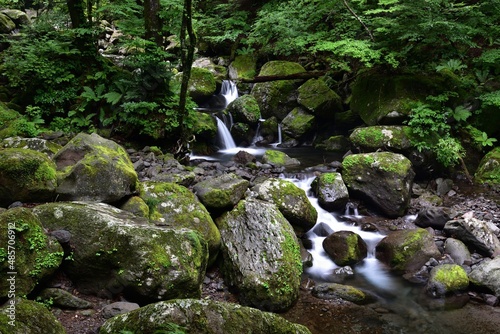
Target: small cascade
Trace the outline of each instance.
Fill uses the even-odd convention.
[[[278,124],[277,132],[278,134],[278,139],[276,143],[272,143],[271,146],[276,147],[282,143],[282,131],[281,124]]]
[[[345,211],[344,215],[347,216],[351,216],[349,215],[355,216],[359,216],[358,207],[355,203],[351,202],[349,202],[346,204]]]
[[[218,117],[216,117],[218,132],[218,139],[221,149],[224,150],[233,149],[237,147],[226,124]]]
[[[228,105],[237,98],[238,98],[238,92],[236,84],[233,81],[229,80],[223,80],[220,95],[221,95],[225,98],[226,102],[225,108]]]

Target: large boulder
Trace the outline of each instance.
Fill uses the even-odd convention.
[[[432,257],[436,258],[441,255],[436,245],[432,236],[427,230],[418,228],[409,230],[400,230],[392,232],[381,240],[376,247],[376,257],[391,268],[399,272],[413,272],[418,270]]]
[[[27,26],[31,24],[31,21],[27,13],[20,10],[12,9],[1,9],[0,13],[4,14],[10,18],[16,25],[16,27]]]
[[[124,149],[119,145],[94,133],[90,135],[84,133],[80,133],[68,142],[53,158],[57,166],[58,174],[58,183],[57,192],[59,200],[74,200],[113,203],[133,194],[138,190],[138,177],[133,165]]]
[[[268,118],[274,116],[279,120],[283,120],[290,110],[298,106],[297,99],[297,94],[296,90],[300,84],[301,80],[279,80],[275,81],[256,83],[253,87],[251,93],[256,99],[259,105],[263,118]],[[260,71],[259,76],[289,75],[299,73],[305,72],[305,70],[300,64],[286,61],[271,61],[264,64]]]
[[[243,333],[266,334],[310,334],[309,330],[304,326],[292,323],[277,314],[270,313],[232,303],[207,300],[179,299],[151,304],[125,314],[116,316],[106,321],[100,329],[100,334],[110,334],[130,332],[141,333],[211,333],[226,334]]]
[[[315,121],[315,116],[309,113],[302,108],[298,107],[289,112],[283,120],[281,124],[282,128],[282,132],[284,136],[285,145],[288,137],[296,140],[297,143],[301,142],[303,138],[310,134],[313,128]],[[294,146],[292,145],[286,145],[289,146]]]
[[[149,217],[156,225],[177,228],[186,228],[195,230],[202,234],[203,237],[208,244],[209,254],[209,265],[213,264],[216,258],[220,248],[220,234],[210,214],[205,207],[189,189],[176,183],[164,182],[146,181],[141,184],[140,196],[149,207]]]
[[[353,145],[364,151],[374,152],[380,149],[389,150],[403,154],[408,157],[411,155],[407,152],[413,147],[410,140],[410,127],[406,126],[370,126],[368,127],[359,127],[354,130],[349,137]]]
[[[233,80],[242,79],[253,79],[256,74],[256,57],[253,55],[237,55],[233,61],[230,64],[228,68],[228,73],[229,79]]]
[[[63,249],[56,239],[47,236],[39,220],[29,209],[18,207],[6,211],[0,214],[0,268],[3,274],[0,284],[0,300],[4,300],[12,294],[19,296],[24,296],[29,294],[36,286],[41,281],[55,272],[62,262],[64,254]]]
[[[479,252],[487,256],[492,256],[500,253],[500,242],[497,236],[495,235],[486,222],[480,220],[473,217],[469,214],[466,214],[459,218],[448,221],[445,225],[443,230],[446,235],[450,236],[462,241],[471,249]]]
[[[252,125],[256,125],[259,121],[260,117],[260,111],[259,106],[254,96],[247,94],[237,98],[233,101],[227,106],[226,111],[232,115],[234,122],[239,122]]]
[[[222,268],[226,282],[231,287],[236,288],[241,303],[268,311],[282,311],[291,307],[298,299],[302,270],[300,247],[291,225],[280,212],[275,205],[261,200],[250,199],[240,201],[233,210],[224,214],[216,220],[220,230],[222,239],[222,255],[223,259]]]
[[[325,251],[337,265],[342,266],[353,265],[362,261],[367,255],[367,246],[363,239],[357,234],[351,231],[338,231],[329,235],[324,239],[322,244]]]
[[[44,153],[51,157],[59,151],[63,147],[58,144],[48,140],[40,138],[25,138],[17,136],[6,138],[0,141],[0,147],[7,148],[21,148],[28,149]]]
[[[193,188],[196,195],[207,209],[211,212],[219,213],[222,211],[232,209],[243,197],[249,185],[250,182],[232,173],[229,173],[197,183]]]
[[[365,201],[379,209],[382,213],[390,217],[398,217],[405,214],[410,203],[413,180],[415,173],[413,172],[411,162],[404,155],[388,152],[374,152],[376,153],[355,154],[346,156],[342,163],[343,168],[342,177],[351,195]]]
[[[432,268],[430,272],[429,279],[426,285],[426,289],[427,293],[434,297],[442,297],[448,294],[465,290],[469,285],[469,279],[466,272],[460,265],[454,264],[442,264]]]
[[[45,305],[34,301],[20,298],[10,300],[0,308],[0,333],[9,334],[66,334],[66,332],[62,325]]]
[[[214,74],[208,69],[197,67],[193,67],[191,70],[191,74],[188,85],[188,91],[190,96],[196,103],[201,104],[206,101],[215,94],[217,89],[217,85]],[[182,73],[179,73],[173,78],[180,83],[182,79]]]
[[[174,298],[199,297],[208,259],[208,250],[206,242],[198,232],[188,229],[176,229],[154,226],[145,219],[141,219],[130,213],[102,203],[92,203],[73,202],[69,203],[50,203],[35,207],[33,211],[45,228],[51,231],[60,230],[68,231],[71,236],[67,247],[72,253],[72,259],[65,264],[64,270],[82,293],[111,297],[123,293],[129,300],[141,303],[146,303]]]
[[[318,199],[318,204],[324,209],[328,211],[341,210],[345,209],[345,207],[349,199],[349,193],[340,173],[328,172],[330,173],[322,173],[320,176],[316,177],[311,186]]]
[[[500,297],[500,255],[492,259],[486,259],[482,262],[473,268],[473,269],[469,275],[469,278],[471,285],[493,292],[497,297]]]
[[[15,201],[30,202],[38,202],[50,201],[54,199],[57,185],[56,165],[53,162],[46,154],[28,149],[16,148],[0,149],[0,206],[7,206]]]
[[[295,158],[292,158],[285,153],[277,150],[266,150],[266,151],[262,157],[262,162],[270,164],[276,167],[295,167],[300,165],[300,161]]]
[[[284,216],[299,233],[308,231],[310,229],[316,224],[318,214],[316,210],[310,202],[304,190],[300,188],[290,181],[276,178],[269,178],[258,184],[253,189],[257,194],[257,198],[270,202],[276,205],[277,207]]]
[[[312,78],[307,81],[298,88],[298,94],[297,101],[303,108],[321,119],[333,120],[335,113],[343,111],[342,102],[340,96],[330,89],[322,79],[318,79]]]
[[[16,25],[12,19],[8,16],[5,14],[0,12],[0,33],[3,34],[8,34],[12,32],[16,27]]]
[[[500,147],[495,147],[482,158],[478,167],[475,174],[475,178],[479,183],[483,183],[500,184]]]

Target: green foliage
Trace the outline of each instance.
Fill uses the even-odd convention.
[[[436,153],[436,157],[437,161],[441,163],[442,165],[446,167],[455,165],[459,160],[465,156],[465,151],[463,147],[459,141],[455,138],[451,137],[443,137],[445,138],[440,138],[434,148]]]

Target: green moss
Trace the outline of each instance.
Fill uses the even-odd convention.
[[[56,181],[56,173],[55,166],[48,158],[45,154],[36,151],[19,148],[8,148],[0,151],[0,178],[3,175],[17,182],[17,186],[28,187],[36,186],[38,184],[46,182],[50,183]]]
[[[447,291],[466,288],[469,284],[469,280],[467,274],[463,268],[457,265],[443,265],[435,268],[436,271],[434,275],[434,279],[440,283],[445,287]]]
[[[284,165],[286,161],[286,154],[280,151],[274,150],[267,150],[265,153],[266,158],[269,163],[277,165]]]
[[[320,177],[322,182],[325,184],[332,184],[336,181],[338,173],[323,173]]]
[[[256,74],[256,58],[252,55],[238,55],[230,65],[235,68],[239,79],[252,79]]]
[[[426,230],[418,228],[408,233],[404,241],[398,248],[395,252],[393,258],[391,262],[391,266],[397,269],[402,269],[405,265],[408,260],[423,246],[423,239],[428,232]]]
[[[496,147],[484,156],[480,163],[478,168],[475,174],[475,179],[480,183],[485,183],[500,184],[500,147]]]

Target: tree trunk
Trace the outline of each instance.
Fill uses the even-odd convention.
[[[162,32],[162,22],[159,16],[160,8],[160,0],[144,0],[144,15],[146,35],[145,38],[149,40],[154,41],[156,45],[161,46],[163,43]]]
[[[85,5],[83,1],[84,0],[68,0],[66,1],[71,20],[72,26],[74,29],[82,27],[86,22],[85,14],[84,11]]]
[[[184,6],[183,13],[180,36],[181,50],[182,80],[181,85],[179,107],[179,123],[180,137],[177,144],[176,155],[177,159],[182,162],[188,160],[188,152],[189,154],[188,141],[189,135],[186,128],[185,123],[188,114],[188,110],[186,108],[188,93],[188,85],[191,73],[191,69],[193,61],[194,53],[196,42],[196,37],[192,25],[192,0],[184,0]]]

